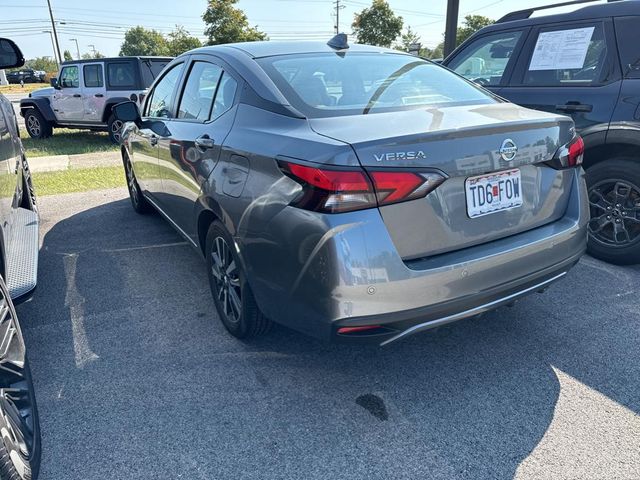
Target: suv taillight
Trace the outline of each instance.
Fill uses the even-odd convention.
[[[584,142],[582,138],[576,135],[570,142],[559,149],[554,157],[554,159],[549,162],[549,165],[558,169],[570,168],[578,166],[582,164],[584,156]]]
[[[303,193],[292,205],[300,208],[327,213],[337,213],[358,210],[396,203],[423,197],[433,190],[445,180],[444,176],[436,172],[423,173],[396,171],[376,171],[366,172],[360,168],[340,169],[317,168],[289,162],[279,161],[280,166],[284,173],[302,185]]]

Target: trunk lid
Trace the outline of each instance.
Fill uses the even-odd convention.
[[[317,133],[351,144],[362,166],[367,170],[397,168],[421,170],[437,169],[448,177],[444,183],[424,198],[381,207],[380,212],[401,256],[408,260],[468,247],[525,231],[558,220],[565,212],[573,178],[568,171],[556,170],[543,164],[552,158],[559,147],[569,142],[574,134],[571,118],[530,110],[507,103],[485,105],[424,109],[366,115],[311,119],[309,124]],[[498,172],[519,170],[522,206],[472,218],[468,216],[466,180],[471,177]],[[519,148],[513,159],[505,160],[501,155],[501,147],[510,145],[509,140]]]

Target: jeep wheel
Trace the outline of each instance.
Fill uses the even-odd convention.
[[[31,376],[24,343],[14,308],[5,285],[0,280],[0,327],[4,338],[0,352],[0,414],[0,478],[11,480],[31,480],[36,478],[39,471],[41,447],[39,421]]]
[[[28,133],[32,138],[39,139],[49,138],[53,133],[53,129],[50,123],[46,121],[42,115],[37,109],[30,108],[25,115],[25,125]]]
[[[588,251],[592,256],[611,263],[623,265],[640,263],[640,164],[633,158],[617,158],[610,160],[606,160],[595,165],[587,170],[586,177],[588,187],[591,218],[589,225]]]
[[[238,256],[233,246],[233,240],[221,223],[216,221],[210,227],[207,235],[206,250],[207,269],[211,291],[219,317],[226,329],[234,336],[241,339],[259,336],[268,332],[272,323],[262,314],[257,305]]]
[[[123,126],[124,126],[123,122],[119,120],[112,114],[109,118],[108,123],[108,128],[109,138],[112,142],[116,144],[120,144],[121,140],[121,134]]]
[[[149,202],[145,199],[143,194],[135,177],[135,174],[132,167],[131,162],[127,154],[123,152],[123,161],[129,194],[132,205],[135,211],[140,214],[146,214],[152,212],[153,208]]]

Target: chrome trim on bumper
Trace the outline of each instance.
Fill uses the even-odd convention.
[[[563,277],[568,273],[565,271],[555,276],[540,283],[509,295],[471,309],[467,310],[451,315],[419,324],[405,330],[381,343],[380,346],[385,346],[400,339],[418,332],[438,327],[443,325],[488,311],[498,307],[502,304],[506,304],[520,297],[544,288]]]

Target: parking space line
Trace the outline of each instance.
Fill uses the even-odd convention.
[[[114,253],[132,251],[150,249],[161,248],[165,248],[179,246],[187,246],[190,244],[184,241],[182,242],[178,242],[162,244],[149,245],[129,247],[114,249],[106,249],[102,250],[103,252]]]

